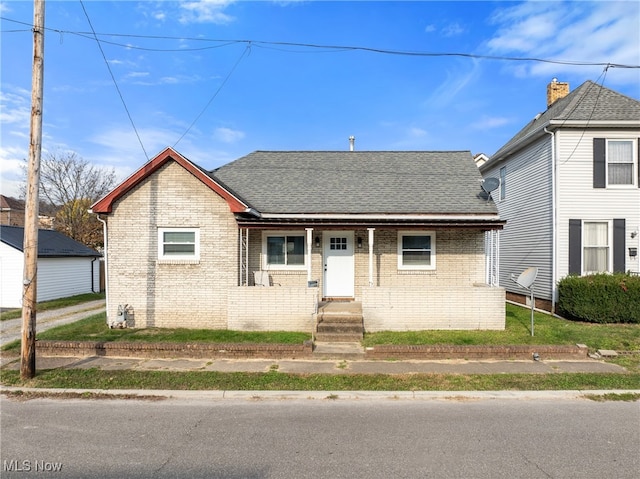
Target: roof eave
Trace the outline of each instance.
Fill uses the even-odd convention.
[[[109,193],[100,199],[91,206],[89,211],[95,214],[107,214],[112,212],[113,204],[126,193],[141,183],[152,174],[158,170],[169,161],[175,161],[203,183],[223,198],[229,205],[231,212],[236,213],[246,210],[249,206],[225,188],[190,161],[169,147],[163,151],[140,168]]]

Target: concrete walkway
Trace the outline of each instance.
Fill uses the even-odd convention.
[[[391,374],[500,374],[513,373],[536,374],[571,373],[623,373],[627,370],[620,366],[597,360],[571,361],[535,361],[481,360],[472,361],[462,360],[430,361],[417,360],[405,361],[337,360],[315,360],[301,359],[297,360],[271,359],[167,359],[127,358],[92,356],[87,357],[38,357],[36,361],[37,370],[61,368],[68,369],[136,370],[143,371],[206,371],[229,372],[253,372],[262,373],[272,371],[296,374]],[[8,357],[2,356],[2,366],[7,369],[20,370],[19,357],[14,354]]]
[[[58,309],[44,311],[36,313],[36,332],[40,332],[51,328],[57,326],[74,322],[105,311],[105,300],[97,300],[95,301],[87,302],[76,305]],[[2,346],[16,340],[21,339],[22,318],[0,321],[0,346]]]

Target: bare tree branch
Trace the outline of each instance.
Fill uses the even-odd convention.
[[[115,170],[96,167],[73,152],[56,153],[47,153],[42,157],[40,165],[40,188],[41,198],[53,209],[57,212],[55,219],[55,228],[80,242],[95,248],[103,245],[102,230],[101,225],[95,216],[88,213],[89,206],[109,192],[114,186],[116,182]]]

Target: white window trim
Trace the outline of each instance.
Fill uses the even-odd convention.
[[[637,188],[638,174],[638,166],[639,168],[637,153],[638,153],[638,149],[635,138],[630,138],[626,137],[622,138],[610,137],[605,140],[605,167],[606,189],[630,189]],[[609,141],[617,141],[619,142],[624,141],[631,142],[632,146],[631,148],[632,158],[632,184],[609,184]]]
[[[611,220],[595,219],[582,219],[582,225],[581,238],[582,242],[581,249],[581,275],[585,276],[594,274],[603,273],[602,271],[585,271],[585,247],[590,246],[585,244],[585,236],[584,231],[585,227],[585,223],[607,223],[607,243],[608,241],[607,263],[608,267],[606,273],[613,273],[613,225]]]
[[[170,227],[159,227],[157,239],[158,261],[165,263],[197,263],[200,259],[200,228]],[[164,246],[163,235],[166,232],[195,232],[195,247],[194,254],[170,255],[164,255],[164,251],[163,244]]]
[[[270,230],[262,232],[262,238],[261,269],[269,271],[307,271],[308,251],[307,240],[306,238],[307,234],[305,230]],[[304,242],[303,264],[297,265],[289,265],[269,264],[268,262],[267,245],[267,237],[284,237],[291,236],[302,237]]]
[[[436,270],[436,235],[435,231],[425,231],[413,230],[411,231],[398,231],[397,244],[398,270],[411,271],[411,270],[415,271]],[[431,265],[404,265],[403,262],[402,236],[431,236]]]

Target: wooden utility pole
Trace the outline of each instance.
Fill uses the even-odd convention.
[[[35,348],[36,328],[38,236],[39,192],[42,131],[42,117],[44,62],[44,30],[45,0],[34,0],[34,24],[33,28],[34,40],[33,56],[30,140],[27,186],[25,209],[25,223],[23,248],[24,256],[22,326],[21,363],[21,379],[30,379],[35,376],[36,368],[36,352]]]

